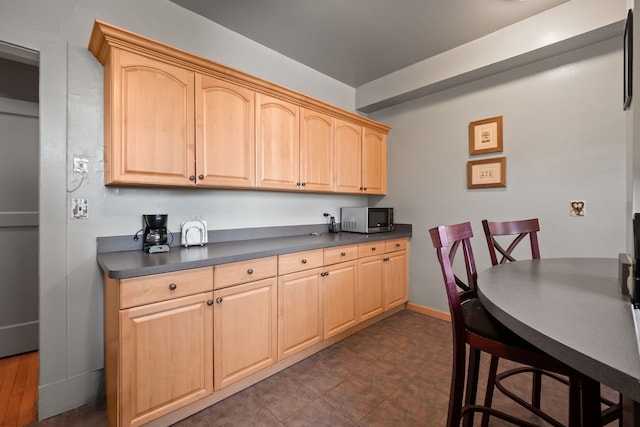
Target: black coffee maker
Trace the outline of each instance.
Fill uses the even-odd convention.
[[[143,250],[148,253],[158,253],[169,252],[170,248],[167,238],[168,234],[167,229],[168,214],[149,214],[147,215],[143,215],[143,228],[144,232],[143,237]]]

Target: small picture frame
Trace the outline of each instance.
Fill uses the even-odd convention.
[[[470,189],[487,188],[502,187],[506,187],[506,157],[500,157],[498,158],[493,158],[477,160],[472,160],[467,162],[467,187]]]
[[[633,59],[633,11],[629,9],[626,20],[624,32],[623,45],[624,60],[623,67],[623,110],[628,110],[631,104],[632,94],[632,79],[633,69],[632,65]]]
[[[499,116],[476,121],[469,123],[469,151],[470,155],[482,154],[486,153],[499,152],[503,152],[503,116]]]

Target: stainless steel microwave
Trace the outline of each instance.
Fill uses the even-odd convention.
[[[394,227],[393,212],[393,208],[365,207],[343,207],[341,210],[341,230],[346,232],[367,233],[376,233],[393,231]]]

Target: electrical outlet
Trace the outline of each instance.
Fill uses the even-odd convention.
[[[83,157],[75,156],[74,155],[73,162],[73,172],[76,173],[82,174],[84,173],[88,173],[88,159]]]
[[[71,201],[71,219],[84,219],[88,218],[88,200],[84,199],[73,198]]]

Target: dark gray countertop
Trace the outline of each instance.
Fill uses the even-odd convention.
[[[478,274],[478,287],[480,299],[491,314],[519,335],[545,352],[600,382],[614,388],[636,401],[640,401],[640,361],[633,317],[633,309],[628,298],[621,293],[618,278],[618,260],[595,258],[563,258],[513,262],[492,267]]]
[[[370,234],[363,234],[342,232],[336,233],[321,233],[317,235],[306,234],[300,235],[237,240],[211,243],[202,247],[194,246],[187,248],[174,245],[168,253],[148,254],[140,250],[133,250],[98,253],[97,258],[98,263],[104,273],[110,278],[121,279],[152,274],[163,273],[270,256],[321,248],[378,241],[412,236],[412,226],[408,224],[396,224],[394,232],[390,232]]]

